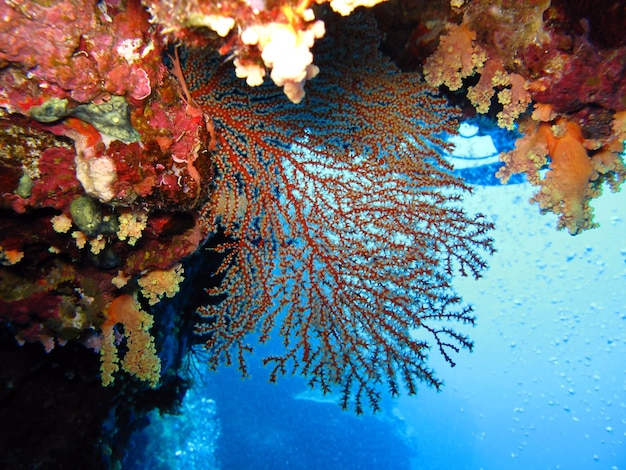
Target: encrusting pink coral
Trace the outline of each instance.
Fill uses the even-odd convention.
[[[142,100],[150,94],[152,88],[162,77],[165,71],[157,66],[161,62],[159,36],[150,33],[149,17],[138,0],[131,0],[113,5],[104,1],[98,9],[96,0],[74,0],[66,2],[41,3],[37,2],[23,2],[20,8],[13,8],[10,2],[0,3],[0,16],[4,19],[0,24],[0,64],[21,64],[28,72],[28,76],[42,85],[40,92],[42,96],[68,97],[78,102],[86,103],[103,99],[110,95],[127,96],[131,99]],[[10,104],[15,107],[16,101],[11,100]]]

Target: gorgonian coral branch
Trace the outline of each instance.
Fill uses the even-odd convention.
[[[325,392],[340,388],[344,408],[351,400],[359,413],[365,399],[376,410],[379,399],[379,385],[384,382],[393,395],[399,392],[402,383],[413,394],[420,380],[438,388],[441,383],[426,364],[427,354],[433,344],[452,365],[452,354],[472,344],[468,338],[439,323],[474,323],[470,309],[462,306],[450,286],[454,271],[478,276],[485,265],[479,253],[492,250],[488,221],[465,213],[459,201],[468,188],[454,176],[440,155],[446,134],[454,129],[454,112],[414,76],[401,74],[378,53],[374,26],[362,15],[350,23],[343,22],[317,52],[324,67],[304,106],[290,103],[272,87],[245,88],[236,80],[229,66],[199,50],[189,52],[186,74],[194,99],[214,121],[218,141],[213,199],[203,213],[230,240],[215,248],[226,256],[219,272],[225,276],[218,287],[208,291],[221,302],[202,309],[197,332],[205,336],[212,366],[237,359],[245,373],[245,352],[250,350],[249,335],[255,332],[262,342],[278,333],[284,352],[265,357],[273,381],[283,373],[300,373]]]

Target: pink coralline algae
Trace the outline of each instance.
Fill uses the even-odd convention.
[[[39,84],[42,96],[67,96],[78,102],[85,103],[105,98],[109,95],[118,95],[140,100],[147,97],[164,72],[158,65],[160,61],[160,43],[157,35],[152,34],[147,15],[139,3],[133,1],[113,7],[107,2],[98,3],[94,0],[75,0],[48,2],[22,2],[18,4],[7,2],[0,3],[0,65],[19,64],[22,71]],[[5,69],[3,73],[12,73]]]

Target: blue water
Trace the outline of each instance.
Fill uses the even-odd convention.
[[[385,401],[381,414],[358,417],[340,410],[330,397],[314,396],[298,378],[281,380],[278,385],[268,384],[262,367],[251,369],[252,377],[242,381],[234,368],[206,374],[187,396],[181,416],[157,418],[144,434],[154,441],[146,447],[153,460],[150,468],[297,469],[574,469],[626,469],[626,207],[626,193],[606,194],[594,203],[601,227],[574,237],[554,229],[556,217],[539,214],[538,208],[527,203],[534,190],[527,183],[505,186],[478,186],[467,202],[468,210],[485,212],[497,225],[494,235],[498,251],[490,260],[490,268],[481,280],[457,279],[456,289],[474,307],[479,323],[469,332],[476,345],[473,353],[462,352],[453,370],[434,356],[431,364],[446,383],[441,393],[422,387],[417,396]]]
[[[439,395],[426,389],[418,399],[400,399],[398,406],[417,438],[417,454],[411,469],[455,468],[462,469],[626,469],[626,300],[623,296],[626,278],[626,194],[607,194],[596,203],[596,218],[602,227],[575,237],[554,230],[555,217],[538,215],[537,208],[526,203],[532,191],[526,184],[516,186],[479,188],[468,203],[497,217],[495,237],[498,251],[490,261],[491,268],[479,282],[458,280],[457,289],[475,308],[479,322],[472,332],[476,350],[445,375],[446,387]]]

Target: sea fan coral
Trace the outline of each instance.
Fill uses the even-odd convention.
[[[473,323],[473,317],[450,287],[454,271],[478,276],[485,264],[479,253],[492,251],[488,221],[465,213],[458,202],[468,188],[451,174],[440,154],[444,135],[454,129],[453,111],[414,75],[402,74],[378,52],[375,25],[361,14],[349,23],[336,21],[316,53],[322,69],[302,104],[294,105],[272,86],[249,88],[234,76],[230,65],[204,51],[189,51],[185,73],[194,100],[213,121],[217,138],[216,171],[211,200],[203,214],[227,240],[214,248],[225,257],[217,273],[224,277],[218,287],[208,290],[217,303],[203,308],[196,332],[205,337],[212,367],[235,360],[245,374],[249,334],[258,333],[261,343],[278,333],[285,352],[265,357],[264,362],[271,367],[271,381],[289,371],[307,376],[311,386],[319,386],[325,393],[340,388],[343,408],[352,401],[357,412],[362,412],[364,398],[377,410],[383,381],[394,396],[402,385],[415,394],[418,380],[439,388],[441,383],[427,365],[427,353],[433,346],[453,365],[452,353],[473,346],[469,338],[447,326],[448,322]]]

